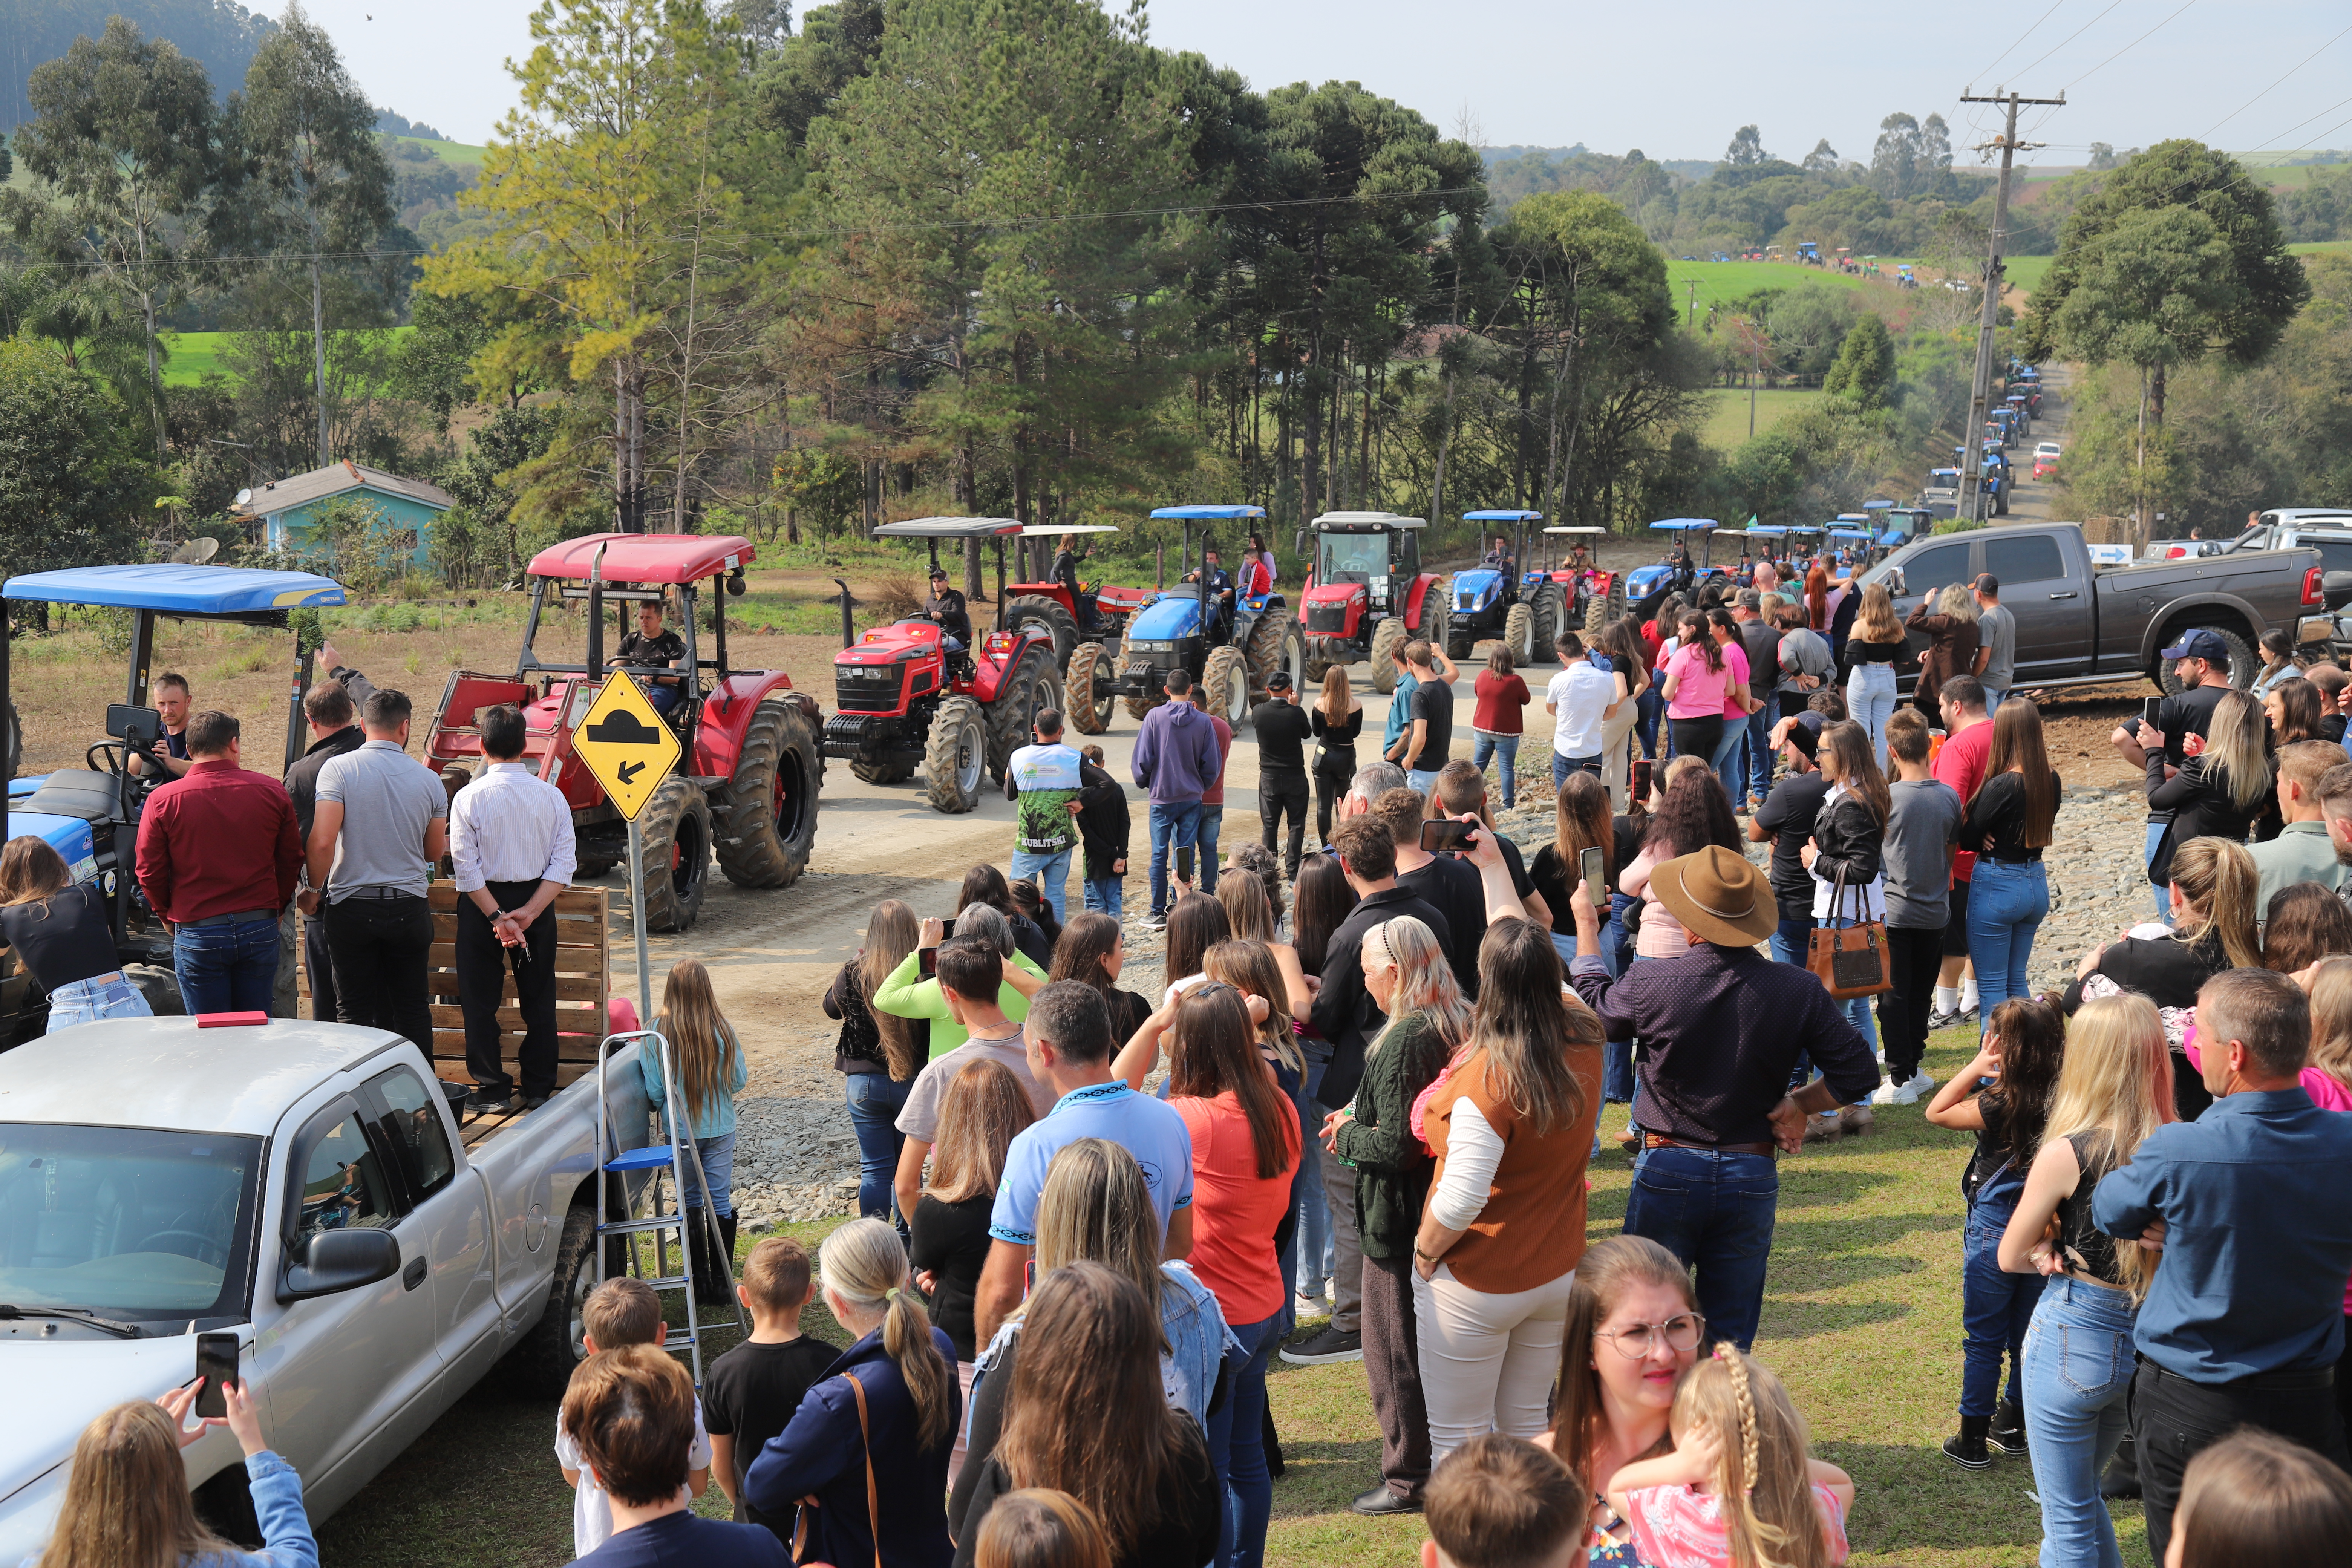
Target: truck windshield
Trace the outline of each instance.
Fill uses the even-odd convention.
[[[22,1307],[77,1307],[116,1320],[243,1319],[247,1308],[253,1226],[263,1142],[258,1138],[117,1127],[0,1122],[0,1300]]]
[[[1387,536],[1381,533],[1354,534],[1328,532],[1321,535],[1317,579],[1319,583],[1362,582],[1388,576],[1389,547]]]

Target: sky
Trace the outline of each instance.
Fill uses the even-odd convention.
[[[1450,133],[1467,126],[1482,143],[1642,150],[1653,158],[1717,158],[1739,125],[1758,123],[1767,150],[1795,162],[1825,137],[1842,155],[1866,162],[1881,120],[1891,111],[1946,115],[1958,151],[1999,128],[1997,109],[1958,102],[1965,89],[2068,99],[2064,109],[2026,111],[2028,139],[2049,142],[2039,162],[2077,164],[2093,141],[2125,148],[2187,135],[2229,149],[2352,147],[2352,100],[2337,104],[2352,77],[2352,9],[2341,0],[2020,0],[1933,9],[1861,0],[1811,0],[1801,7],[1700,0],[1676,10],[1532,0],[1152,0],[1151,40],[1237,69],[1260,89],[1298,80],[1349,79],[1414,108]],[[514,97],[503,61],[528,54],[530,0],[308,0],[308,9],[336,38],[355,78],[379,103],[468,142],[483,142]]]

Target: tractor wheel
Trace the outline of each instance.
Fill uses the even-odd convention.
[[[1041,708],[1059,705],[1062,683],[1050,656],[1040,647],[1034,646],[1020,656],[987,711],[988,731],[987,766],[991,777],[1001,783],[1012,752],[1030,742],[1034,716]]]
[[[1267,680],[1277,668],[1289,672],[1296,689],[1303,680],[1305,666],[1304,640],[1296,622],[1285,613],[1268,612],[1253,627],[1245,647],[1249,690],[1252,695],[1265,692]]]
[[[646,886],[646,913],[649,930],[681,932],[690,929],[698,916],[707,889],[713,839],[712,815],[703,790],[690,779],[673,775],[656,792],[641,820]]]
[[[1510,606],[1506,615],[1502,639],[1516,664],[1521,667],[1532,666],[1536,659],[1537,642],[1534,608],[1528,602],[1523,601]]]
[[[1447,621],[1447,608],[1451,601],[1451,577],[1434,577],[1423,596],[1419,619],[1409,629],[1413,638],[1434,641],[1445,633]]]
[[[1229,724],[1238,727],[1248,711],[1248,668],[1241,649],[1226,646],[1213,650],[1208,656],[1201,679],[1207,712],[1226,719]]]
[[[817,741],[796,707],[772,697],[761,702],[746,726],[733,773],[725,827],[716,845],[719,866],[730,881],[746,888],[780,888],[791,885],[807,867],[817,829],[819,781]]]
[[[978,805],[987,751],[987,715],[976,700],[961,695],[942,699],[933,717],[927,742],[924,763],[929,802],[937,811],[949,814],[968,813]]]
[[[1444,624],[1444,649],[1449,657],[1457,660],[1469,658],[1478,639],[1474,629],[1464,618],[1448,613]]]
[[[1080,643],[1070,654],[1066,674],[1066,699],[1071,703],[1067,715],[1071,727],[1082,734],[1101,734],[1108,731],[1114,710],[1115,698],[1107,692],[1098,699],[1093,695],[1097,676],[1108,673],[1104,668],[1106,650],[1099,642]]]
[[[1533,621],[1533,648],[1528,663],[1549,663],[1555,656],[1553,651],[1558,634],[1562,628],[1562,600],[1557,589],[1539,592],[1531,602]]]
[[[1080,639],[1074,614],[1057,600],[1040,595],[1026,595],[1012,597],[1006,605],[1005,629],[1017,633],[1027,625],[1035,625],[1052,638],[1054,662],[1057,670],[1066,669]]]
[[[902,782],[913,773],[916,764],[907,761],[874,762],[853,761],[850,765],[853,776],[867,784],[887,785]]]
[[[602,877],[610,872],[619,862],[610,858],[582,857],[577,859],[574,871],[574,879],[591,879]]]
[[[22,757],[23,739],[21,718],[13,700],[9,704],[7,717],[7,778],[13,780],[18,773]]]
[[[1156,707],[1160,706],[1164,700],[1132,696],[1128,696],[1121,700],[1129,716],[1140,722]]]
[[[1393,692],[1398,682],[1402,651],[1409,639],[1403,624],[1393,616],[1381,621],[1375,630],[1369,655],[1373,689],[1380,694],[1386,695]]]
[[[1622,617],[1626,612],[1624,576],[1623,573],[1613,573],[1607,594],[1589,598],[1585,625],[1586,631],[1598,632],[1611,621]]]

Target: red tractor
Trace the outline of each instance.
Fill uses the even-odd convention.
[[[1081,583],[1076,595],[1059,580],[1013,582],[1002,590],[1006,598],[1003,629],[1017,632],[1034,625],[1052,639],[1056,668],[1066,677],[1074,650],[1088,643],[1115,643],[1122,637],[1129,618],[1160,596],[1159,590]],[[1096,524],[1063,526],[1027,525],[1022,531],[1023,540],[1044,538],[1051,542],[1073,535],[1087,536],[1118,532],[1115,526]],[[1100,705],[1107,722],[1110,705],[1108,699]]]
[[[1006,519],[933,518],[883,524],[873,531],[875,537],[924,539],[936,568],[940,541],[992,540],[996,544],[999,612],[995,629],[975,637],[972,648],[951,649],[942,626],[922,616],[854,635],[847,586],[843,584],[843,651],[835,657],[837,711],[824,728],[823,755],[849,761],[855,776],[869,784],[896,784],[923,767],[930,805],[943,813],[967,813],[978,805],[982,771],[1000,781],[1013,751],[1027,742],[1035,713],[1063,704],[1063,683],[1053,635],[1034,621],[1008,630],[1010,610],[1004,581],[1004,541],[1020,536],[1022,524]]]
[[[1297,553],[1308,554],[1308,531],[1314,533],[1313,563],[1302,598],[1307,640],[1307,680],[1318,682],[1330,666],[1369,658],[1374,689],[1387,695],[1396,687],[1402,648],[1410,639],[1442,639],[1445,629],[1447,596],[1444,578],[1420,570],[1417,536],[1425,521],[1383,512],[1336,512],[1320,515],[1297,537]]]
[[[699,913],[714,849],[720,870],[740,887],[788,887],[806,868],[815,836],[823,767],[817,739],[823,718],[814,700],[781,671],[730,669],[724,617],[725,597],[744,592],[743,568],[755,555],[750,541],[735,536],[600,533],[565,542],[541,552],[529,565],[531,595],[522,645],[511,678],[458,670],[448,679],[428,742],[427,758],[435,767],[479,763],[478,710],[504,702],[520,705],[527,721],[526,756],[541,777],[561,787],[573,808],[579,876],[600,876],[626,855],[626,826],[591,771],[572,755],[573,732],[599,690],[607,667],[604,605],[610,601],[624,621],[645,605],[675,604],[674,629],[685,644],[677,671],[677,698],[664,717],[681,742],[684,763],[656,794],[643,816],[646,917],[653,930],[686,931]],[[566,600],[586,604],[585,659],[577,664],[547,662],[536,651],[541,636],[564,623],[549,621],[551,593],[560,614]],[[699,647],[698,584],[709,590],[711,658]]]
[[[1580,563],[1576,553],[1579,549],[1591,550],[1611,531],[1604,527],[1586,526],[1550,526],[1543,529],[1541,572],[1554,582],[1564,585],[1568,601],[1558,620],[1558,629],[1580,628],[1587,632],[1599,632],[1610,620],[1621,617],[1625,610],[1625,574],[1601,569],[1590,558]],[[1563,558],[1554,563],[1555,540]]]

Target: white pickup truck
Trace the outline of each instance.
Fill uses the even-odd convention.
[[[198,1333],[233,1331],[269,1445],[298,1468],[314,1522],[342,1505],[504,1355],[544,1388],[560,1391],[579,1353],[579,1309],[594,1274],[596,1086],[592,1074],[528,1115],[458,1121],[425,1057],[406,1039],[380,1030],[305,1021],[204,1029],[186,1017],[89,1024],[0,1055],[0,1342],[15,1418],[0,1426],[0,1563],[37,1552],[60,1507],[74,1444],[87,1421],[120,1401],[152,1398],[194,1381]],[[241,1453],[218,1428],[184,1451],[200,1514],[232,1537],[252,1531]],[[649,1113],[631,1047],[614,1055],[609,1104],[621,1147],[645,1143]]]

